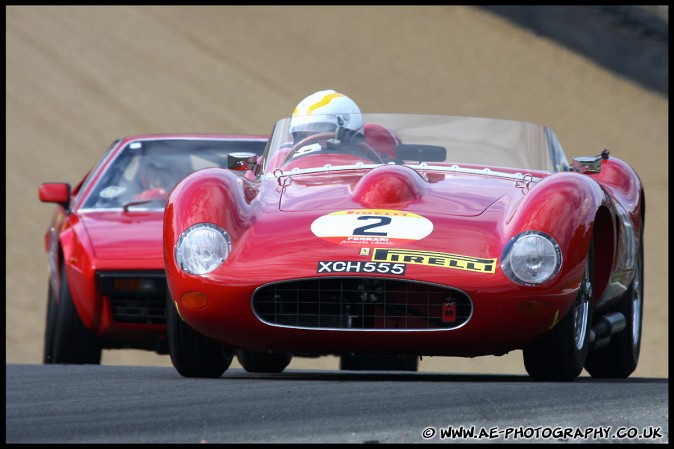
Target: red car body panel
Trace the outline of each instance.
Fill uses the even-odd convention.
[[[190,216],[175,217],[171,205],[166,209],[165,250],[171,258],[172,242],[177,240],[171,229],[184,229],[194,222],[219,222],[230,232],[233,241],[256,242],[254,247],[233,248],[230,261],[236,264],[236,272],[228,276],[227,262],[216,272],[198,279],[180,272],[167,264],[167,276],[173,297],[178,298],[185,292],[195,290],[203,292],[210,300],[206,308],[195,311],[184,308],[180,310],[183,318],[199,331],[219,341],[224,341],[235,347],[303,352],[326,350],[330,352],[357,350],[370,351],[415,352],[422,345],[425,355],[480,355],[505,352],[540,336],[554,321],[555,313],[564,315],[575,297],[582,272],[583,258],[577,257],[574,264],[550,286],[537,292],[537,296],[546,298],[546,303],[531,299],[531,293],[522,291],[520,298],[512,291],[506,299],[501,297],[502,285],[507,281],[501,274],[485,280],[484,274],[461,271],[452,272],[452,286],[472,293],[475,284],[480,284],[479,295],[483,302],[476,301],[473,317],[465,327],[451,330],[451,340],[458,344],[447,345],[448,337],[438,338],[437,331],[415,331],[412,339],[408,333],[379,331],[368,334],[367,343],[360,334],[341,331],[287,329],[265,325],[255,317],[250,307],[250,298],[255,288],[270,281],[270,272],[275,281],[307,277],[307,266],[316,266],[316,260],[340,259],[364,262],[368,260],[358,256],[359,246],[342,250],[343,255],[335,257],[336,248],[333,243],[325,242],[306,232],[312,221],[321,216],[320,212],[278,212],[279,199],[274,183],[270,181],[260,187],[260,205],[253,208],[240,195],[236,198],[235,175],[225,172],[202,171],[192,177],[188,186],[180,186],[173,196],[184,198],[201,197],[203,191],[219,192],[208,199],[237,211],[223,217],[211,208],[192,207]],[[446,212],[435,219],[439,222],[445,215],[461,238],[457,239],[447,236],[434,240],[427,239],[407,245],[405,249],[433,251],[451,247],[453,253],[482,258],[497,258],[505,241],[504,230],[495,229],[487,216],[482,223],[454,218]],[[440,269],[431,271],[425,266],[409,265],[406,276],[426,282],[445,284],[447,273]],[[496,335],[507,332],[511,341],[501,340],[495,348],[486,343],[493,339],[483,329],[491,329]],[[361,209],[361,205],[345,199],[336,209]],[[278,220],[284,223],[282,237],[275,232]],[[538,328],[523,325],[533,317],[538,324]],[[389,204],[381,204],[374,209],[397,209]],[[519,309],[527,312],[514,316],[507,312]],[[533,222],[544,230],[546,222]],[[224,217],[237,217],[237,222],[229,221]],[[527,329],[520,336],[517,329]],[[270,194],[269,200],[264,199],[265,192]],[[589,235],[579,236],[589,241]],[[233,307],[232,300],[241,303]],[[316,333],[322,334],[317,341]],[[310,251],[299,250],[310,247]]]
[[[153,267],[161,266],[161,260],[157,263],[158,259],[162,259],[156,251],[157,246],[162,242],[161,233],[156,232],[163,224],[163,212],[152,211],[130,215],[121,214],[114,212],[89,213],[81,217],[83,226],[91,241],[95,243],[92,249],[96,258],[107,261],[122,259],[127,260],[128,268],[144,268],[147,259]]]

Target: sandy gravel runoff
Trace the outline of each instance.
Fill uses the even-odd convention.
[[[277,119],[289,115],[297,102],[316,90],[334,88],[354,98],[365,112],[400,112],[482,116],[530,121],[550,125],[557,133],[569,157],[599,154],[604,148],[634,166],[644,183],[647,198],[644,331],[640,364],[633,377],[667,377],[668,371],[668,98],[603,69],[587,59],[481,9],[464,6],[369,6],[365,7],[231,6],[193,7],[85,6],[6,6],[6,145],[6,363],[41,364],[48,275],[43,239],[54,207],[37,200],[38,184],[50,181],[77,182],[117,136],[158,132],[213,132],[268,133]],[[525,374],[520,350],[504,356],[469,359],[423,358],[420,371]],[[143,351],[104,351],[103,364],[170,365],[170,358]],[[337,368],[335,357],[293,360],[289,368]]]

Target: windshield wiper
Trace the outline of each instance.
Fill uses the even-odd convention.
[[[123,207],[124,212],[128,212],[129,207],[145,204],[154,201],[156,201],[156,199],[146,199],[144,200],[139,200],[131,201],[124,203],[122,207]]]

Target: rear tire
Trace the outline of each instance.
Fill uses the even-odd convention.
[[[219,378],[229,367],[233,358],[233,350],[227,349],[203,336],[187,325],[180,316],[167,288],[167,301],[166,305],[167,317],[167,329],[170,357],[173,365],[182,376],[190,378]]]
[[[363,371],[367,370],[380,371],[409,371],[416,372],[418,369],[418,356],[410,355],[372,355],[350,354],[345,354],[340,357],[340,370]]]
[[[48,314],[45,338],[45,359],[49,354],[49,340],[54,341],[51,349],[52,363],[57,364],[100,364],[102,353],[102,343],[98,336],[88,329],[84,324],[74,304],[67,277],[65,263],[61,262],[61,278],[59,294],[59,304],[48,305]],[[50,313],[53,321],[50,325]],[[51,297],[48,303],[55,298]]]
[[[539,341],[523,349],[524,362],[526,370],[533,379],[544,381],[571,381],[578,377],[582,371],[588,354],[590,334],[592,319],[594,291],[594,239],[592,237],[586,263],[585,272],[574,304],[563,319],[547,334]]]
[[[640,352],[643,308],[643,248],[641,248],[635,267],[635,276],[629,288],[624,295],[617,310],[626,317],[626,326],[624,330],[612,336],[608,345],[589,354],[585,367],[592,377],[603,378],[627,378],[637,367]]]
[[[280,373],[288,366],[292,359],[292,354],[288,353],[279,353],[259,351],[243,350],[237,350],[236,355],[239,362],[247,372],[256,373]]]

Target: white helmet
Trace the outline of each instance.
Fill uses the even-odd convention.
[[[333,90],[324,90],[315,93],[305,98],[296,107],[291,118],[290,129],[291,134],[309,132],[314,133],[336,131],[338,127],[358,132],[362,132],[363,123],[360,110],[356,103],[348,97]]]

